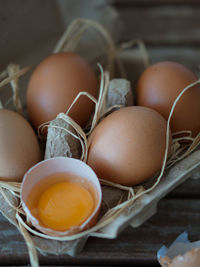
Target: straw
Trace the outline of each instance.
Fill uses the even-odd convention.
[[[190,89],[196,85],[200,83],[200,79],[195,82],[185,87],[175,100],[172,106],[168,119],[167,123],[166,136],[166,143],[164,156],[162,165],[160,173],[155,182],[150,188],[143,190],[139,190],[136,195],[134,192],[134,188],[130,187],[126,187],[118,184],[109,182],[104,180],[100,180],[102,184],[105,184],[122,190],[129,191],[129,198],[125,201],[108,210],[100,220],[96,224],[96,225],[89,229],[80,233],[64,237],[56,237],[50,236],[46,234],[43,234],[32,228],[23,221],[19,214],[17,214],[17,218],[20,222],[28,231],[37,236],[47,239],[63,241],[69,241],[78,239],[87,235],[97,236],[99,237],[104,235],[98,232],[98,231],[112,222],[132,205],[137,199],[150,192],[158,185],[163,175],[167,165],[168,152],[169,148],[170,126],[170,122],[175,108],[180,99],[185,92]],[[198,135],[193,140],[192,144],[188,147],[187,153],[185,153],[180,157],[173,161],[176,162],[189,154],[199,145],[200,141],[200,136]],[[76,131],[82,136],[82,128],[77,127],[76,123],[72,119],[71,125],[75,127]],[[87,141],[84,137],[85,146],[87,149]],[[67,117],[66,121],[69,122],[69,117]],[[175,151],[172,153],[176,153],[176,149]],[[98,102],[102,99],[100,98]]]
[[[186,137],[178,137],[174,139],[172,150],[172,154],[167,161],[168,154],[170,130],[170,123],[175,107],[184,93],[200,82],[199,80],[187,86],[177,97],[171,109],[167,123],[166,138],[166,146],[160,173],[155,182],[150,188],[146,189],[142,187],[128,187],[102,180],[101,181],[102,184],[123,190],[124,192],[128,192],[128,198],[123,203],[120,197],[118,205],[108,210],[98,222],[91,228],[79,233],[70,236],[62,237],[55,237],[44,234],[30,227],[20,214],[24,214],[21,206],[15,207],[4,193],[3,194],[5,200],[16,212],[16,218],[18,222],[20,230],[23,235],[29,251],[31,266],[39,266],[36,250],[30,234],[46,239],[53,240],[66,241],[75,240],[89,235],[99,237],[104,237],[104,234],[97,232],[101,229],[111,223],[122,214],[128,211],[128,208],[134,206],[134,202],[145,194],[149,193],[157,186],[161,179],[166,168],[174,163],[190,154],[193,150],[197,148],[200,142],[200,135],[197,135],[197,137],[193,138],[190,132],[186,132]],[[88,150],[86,133],[83,130],[68,114],[70,110],[80,97],[88,97],[91,101],[95,103],[95,110],[89,133],[89,135],[99,122],[102,115],[101,111],[105,104],[105,100],[108,88],[110,77],[114,70],[114,63],[116,62],[120,70],[122,76],[125,76],[124,68],[117,54],[119,50],[116,47],[109,33],[97,22],[86,19],[77,19],[69,26],[57,44],[54,50],[54,53],[65,51],[74,51],[79,43],[81,38],[85,31],[91,28],[101,34],[108,46],[107,52],[108,64],[105,72],[100,64],[99,67],[101,75],[100,92],[98,99],[96,99],[91,95],[86,92],[81,92],[74,100],[66,114],[61,113],[56,117],[63,120],[75,130],[75,134],[69,130],[63,127],[62,129],[80,141],[82,150],[81,159],[86,162]],[[26,73],[31,67],[27,67],[20,70],[18,65],[9,65],[8,69],[0,74],[0,79],[5,79],[0,82],[0,88],[9,83],[11,83],[13,91],[13,98],[19,113],[21,108],[19,104],[18,85],[18,78]],[[139,40],[135,40],[121,46],[120,49],[126,49],[135,44],[139,45],[145,66],[149,66],[149,57],[143,42]],[[19,183],[5,182],[1,181],[0,184],[1,193],[5,189],[10,191],[15,197],[19,195],[21,184]],[[182,140],[189,140],[191,143],[184,152],[183,149],[179,144]],[[40,126],[40,130],[46,127],[58,127],[49,122]],[[120,106],[114,105],[106,111],[106,113],[116,108],[120,108]]]

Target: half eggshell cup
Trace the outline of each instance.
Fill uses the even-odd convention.
[[[35,228],[44,233],[51,236],[62,237],[72,235],[87,229],[93,226],[96,222],[99,213],[102,200],[102,193],[100,184],[98,179],[94,171],[85,163],[77,159],[70,158],[64,157],[56,157],[50,159],[44,160],[40,162],[27,171],[23,179],[21,193],[21,200],[22,206],[26,214],[27,222],[32,224]],[[32,214],[27,204],[32,190],[37,184],[49,176],[56,174],[57,173],[66,173],[75,175],[79,178],[74,181],[69,179],[69,181],[79,183],[84,187],[92,194],[94,201],[94,207],[93,211],[89,217],[79,226],[75,226],[65,231],[57,231],[42,225],[40,221]]]

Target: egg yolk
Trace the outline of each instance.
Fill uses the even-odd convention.
[[[82,186],[78,184],[70,182],[61,182],[51,186],[44,191],[39,198],[37,206],[38,210],[39,219],[45,226],[54,230],[60,231],[64,231],[74,226],[78,226],[82,224],[91,214],[93,210],[94,204],[93,198],[89,192]]]

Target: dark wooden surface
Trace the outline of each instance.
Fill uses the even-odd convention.
[[[66,255],[60,256],[39,256],[41,266],[129,266],[159,266],[156,257],[156,253],[163,243],[168,245],[181,233],[186,230],[188,231],[190,240],[200,240],[200,200],[199,196],[200,188],[200,180],[189,179],[184,183],[173,191],[159,203],[157,213],[140,227],[136,229],[129,227],[115,240],[111,240],[92,238],[89,239],[83,251],[77,257],[71,257]],[[173,60],[184,64],[198,73],[200,62],[200,1],[196,0],[116,0],[114,4],[120,15],[125,28],[121,33],[121,41],[126,41],[131,39],[140,38],[145,41],[152,62],[156,62],[162,60]],[[0,266],[27,266],[29,259],[27,249],[22,237],[15,228],[2,216],[0,216]]]

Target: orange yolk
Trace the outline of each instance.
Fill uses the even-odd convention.
[[[51,186],[44,191],[41,195],[38,201],[37,205],[39,218],[42,223],[47,227],[59,231],[63,231],[67,230],[71,227],[81,225],[91,214],[93,210],[94,206],[94,201],[91,194],[82,186],[78,184],[70,182],[61,182]]]

